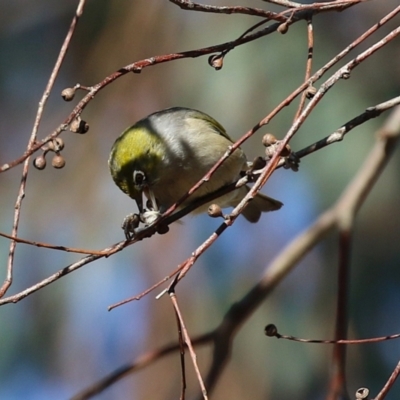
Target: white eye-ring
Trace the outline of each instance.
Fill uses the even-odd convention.
[[[133,173],[133,179],[135,186],[142,187],[146,184],[146,177],[143,171],[137,170],[136,169]]]

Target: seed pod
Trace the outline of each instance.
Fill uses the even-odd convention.
[[[306,90],[306,95],[307,99],[309,99],[313,98],[317,91],[317,89],[313,86],[309,86]]]
[[[44,156],[45,155],[40,155],[33,160],[33,164],[35,168],[39,170],[43,170],[46,166],[46,160]]]
[[[286,34],[288,32],[289,26],[285,21],[284,23],[280,24],[277,29],[278,32],[282,34]]]
[[[213,67],[215,70],[219,70],[222,69],[223,65],[223,58],[224,58],[222,54],[217,54],[209,57],[208,61],[209,65]]]
[[[63,157],[59,154],[57,154],[53,157],[52,162],[52,166],[55,168],[60,169],[64,167],[65,165],[65,161]]]
[[[213,217],[214,218],[223,217],[223,215],[222,210],[220,206],[216,204],[211,204],[208,209],[207,211],[209,216]]]
[[[75,120],[71,122],[70,127],[70,131],[74,132],[75,133],[83,134],[87,132],[89,130],[89,126],[86,121],[79,119],[81,118],[76,118]]]
[[[70,101],[74,98],[76,90],[75,88],[65,88],[61,93],[62,98],[66,101]]]
[[[85,121],[81,120],[79,127],[79,129],[77,133],[84,134],[89,130],[89,124]]]
[[[49,142],[48,143],[48,149],[55,152],[58,152],[64,149],[64,143],[62,138],[57,137]]]
[[[54,151],[57,152],[58,152],[64,149],[64,142],[62,138],[58,137],[53,140],[54,146]]]
[[[367,398],[369,394],[369,389],[367,388],[359,388],[356,392],[356,399],[358,400],[362,400],[367,399]]]
[[[270,133],[268,133],[264,135],[262,139],[262,144],[266,147],[271,146],[271,145],[276,143],[277,141],[276,137],[272,134]]]
[[[268,324],[265,328],[264,331],[266,336],[272,337],[277,336],[278,331],[276,325],[272,324]]]

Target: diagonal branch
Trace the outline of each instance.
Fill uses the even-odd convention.
[[[261,280],[240,300],[230,308],[217,328],[192,340],[193,345],[203,345],[211,342],[213,346],[213,359],[206,380],[206,386],[210,394],[230,357],[233,340],[236,333],[257,308],[275,288],[294,268],[301,259],[336,226],[340,226],[342,220],[348,221],[347,215],[355,215],[389,160],[393,152],[400,133],[400,107],[397,107],[392,113],[383,127],[378,133],[377,141],[358,173],[333,207],[322,214],[310,227],[300,234],[280,252],[265,270]],[[180,350],[179,344],[173,344],[144,355],[134,364],[119,369],[73,398],[73,400],[84,400],[100,392],[124,376],[152,363],[165,355]]]
[[[238,302],[234,304],[225,316],[223,321],[217,330],[222,340],[219,348],[215,344],[213,361],[206,380],[208,391],[212,390],[230,355],[230,345],[226,344],[232,342],[234,334],[256,309],[259,305],[308,252],[331,230],[336,226],[341,226],[344,222],[354,218],[360,207],[389,160],[393,152],[400,133],[400,107],[397,107],[392,113],[383,127],[378,133],[377,141],[365,162],[335,205],[321,215],[313,225],[295,239],[273,260],[265,271],[261,280]]]

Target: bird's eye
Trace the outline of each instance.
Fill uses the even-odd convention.
[[[134,184],[138,186],[142,186],[146,181],[146,177],[144,173],[145,172],[135,170],[133,174],[133,178]]]

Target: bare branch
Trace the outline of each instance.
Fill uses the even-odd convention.
[[[29,157],[34,146],[36,141],[39,125],[43,114],[44,108],[62,63],[64,59],[79,18],[82,14],[84,5],[87,0],[80,0],[74,16],[54,67],[39,104],[38,110],[31,135],[27,147],[25,154],[29,154],[24,159],[24,164],[19,191],[14,208],[15,208],[12,232],[10,236],[17,237],[18,228],[20,217],[22,202],[25,196],[25,190],[29,167],[30,158]],[[7,267],[7,274],[5,280],[0,288],[0,298],[2,298],[12,284],[14,256],[16,247],[16,241],[12,240],[10,246]]]
[[[243,14],[257,16],[265,18],[269,20],[275,20],[281,22],[285,22],[286,18],[276,13],[261,9],[257,8],[244,7],[240,6],[219,6],[205,5],[185,0],[168,0],[170,1],[182,9],[192,11],[197,11],[213,13],[226,14]]]
[[[374,400],[381,400],[385,399],[390,390],[399,376],[400,372],[400,361],[396,366],[394,370],[386,383],[382,389],[379,393],[375,398]]]
[[[208,396],[207,391],[205,386],[198,366],[196,354],[192,345],[192,342],[189,335],[179,307],[175,293],[173,290],[169,290],[169,294],[178,319],[180,324],[185,342],[189,350],[198,381],[201,389],[203,399],[208,400]]]
[[[302,233],[277,255],[265,271],[261,280],[238,302],[234,304],[225,316],[223,321],[217,329],[224,339],[220,349],[215,348],[213,360],[206,382],[209,392],[213,388],[230,354],[230,347],[226,344],[231,342],[234,334],[259,305],[308,252],[331,230],[336,226],[341,226],[343,217],[350,214],[354,218],[367,194],[372,188],[391,156],[400,133],[400,107],[398,107],[388,119],[378,136],[377,141],[368,157],[344,193],[333,207],[322,214],[312,226]]]

